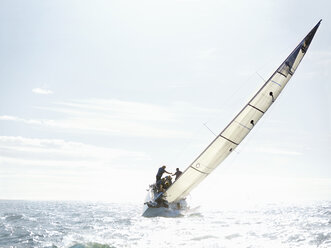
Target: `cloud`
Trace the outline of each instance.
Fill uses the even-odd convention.
[[[100,146],[91,145],[79,142],[74,142],[57,139],[45,139],[29,138],[17,136],[0,136],[0,188],[2,189],[0,193],[0,198],[11,199],[67,199],[71,200],[75,199],[118,200],[129,201],[135,199],[139,200],[142,196],[132,189],[143,189],[148,183],[148,178],[144,177],[144,173],[133,166],[138,163],[145,163],[150,160],[149,156],[142,152],[138,152],[124,149],[117,149]],[[130,164],[130,173],[122,166],[127,164]]]
[[[139,137],[169,138],[178,137],[189,137],[190,133],[185,131],[177,130],[173,130],[169,128],[154,125],[151,123],[141,123],[134,121],[119,119],[109,116],[99,116],[96,114],[87,114],[77,116],[73,116],[68,118],[57,120],[30,119],[26,119],[15,116],[0,116],[0,120],[12,121],[21,122],[30,125],[37,125],[46,127],[50,128],[63,129],[68,129],[73,132],[91,132],[108,135],[115,135]]]
[[[41,125],[47,123],[47,121],[40,120],[26,119],[15,116],[3,115],[4,116],[0,116],[0,120],[11,121],[21,122],[27,124]]]
[[[100,133],[108,135],[115,135],[139,137],[176,138],[187,138],[192,136],[191,132],[182,124],[189,123],[194,119],[201,118],[205,115],[210,115],[216,112],[216,110],[197,107],[186,103],[177,103],[167,106],[128,101],[122,101],[114,99],[88,99],[86,100],[79,100],[55,103],[52,107],[38,107],[38,109],[60,113],[63,117],[56,119],[28,119],[15,116],[6,115],[0,116],[0,120],[21,122],[30,125],[38,125],[50,128],[65,129],[69,129],[73,132],[91,132]]]
[[[0,149],[2,157],[0,164],[26,165],[43,166],[88,167],[93,166],[91,167],[103,166],[121,160],[149,160],[149,157],[144,153],[133,151],[96,146],[78,142],[74,142],[57,139],[44,139],[28,138],[17,136],[0,136]]]
[[[139,102],[127,101],[123,101],[115,99],[87,99],[83,100],[79,100],[66,102],[57,103],[58,106],[62,106],[62,108],[53,109],[61,112],[66,112],[67,110],[76,111],[76,113],[86,113],[90,112],[102,114],[106,115],[110,115],[115,118],[120,119],[139,120],[148,121],[174,121],[175,117],[173,113],[167,108],[159,105],[143,103]]]
[[[36,94],[40,94],[45,95],[53,94],[54,93],[50,90],[39,88],[35,88],[31,90],[33,91],[32,92]]]

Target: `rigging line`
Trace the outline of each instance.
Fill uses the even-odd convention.
[[[265,80],[256,70],[256,73],[266,84],[267,80]]]
[[[243,80],[241,84],[239,84],[237,88],[230,94],[228,94],[224,101],[220,102],[216,105],[222,107],[217,107],[217,109],[221,111],[224,109],[229,108],[231,102],[235,97],[236,96],[238,98],[243,96],[238,94],[240,93],[238,92],[243,92],[244,87],[247,87],[247,82],[251,82],[254,78],[254,72],[252,72],[252,74],[248,76],[246,80]],[[271,61],[273,61],[275,56],[269,56],[266,63],[262,63],[264,64],[258,68],[258,70],[262,69],[266,67],[266,65],[271,64]],[[210,121],[210,120],[214,120],[217,118],[214,116],[212,116],[208,118],[206,123]],[[267,80],[265,80],[256,70],[256,74],[265,82],[267,82]],[[285,49],[283,49],[282,53],[285,53],[283,52],[287,50]],[[211,130],[210,131],[215,135]]]
[[[207,125],[207,123],[203,123],[204,126],[213,134],[215,135],[213,136],[217,136]]]
[[[188,166],[186,161],[185,164],[181,164],[186,160],[187,155],[191,153],[188,152],[191,151],[194,144],[196,144],[196,140],[192,139],[189,139],[189,141],[184,141],[186,142],[179,143],[178,149],[176,149],[176,151],[171,157],[171,159],[169,159],[169,165],[179,167],[184,167]],[[201,135],[203,130],[204,130],[202,126],[199,125],[198,124],[194,130],[192,130],[192,136],[197,137],[195,136],[200,137]],[[179,164],[180,162],[180,166]]]
[[[229,92],[231,94],[227,94],[226,97],[223,98],[222,101],[216,102],[218,103],[214,106],[219,110],[217,111],[223,111],[224,109],[226,110],[234,106],[232,106],[239,98],[239,100],[242,99],[243,95],[244,94],[238,94],[241,92],[245,92],[245,86],[247,89],[247,83],[248,81],[250,85],[251,83],[251,81],[254,80],[254,72],[253,72],[244,80],[238,80],[238,85],[233,91]],[[213,115],[209,117],[208,116],[206,124],[207,123],[210,121],[216,121],[214,120],[218,118],[214,115]],[[235,98],[237,100],[235,101],[234,100]],[[238,108],[240,109],[240,105]],[[244,105],[244,101],[243,104],[241,105]]]

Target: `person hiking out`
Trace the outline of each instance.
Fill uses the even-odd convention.
[[[163,166],[159,168],[156,176],[156,182],[158,182],[161,178],[164,173],[171,174],[173,173],[168,172],[164,169],[166,169],[166,167],[164,164]]]

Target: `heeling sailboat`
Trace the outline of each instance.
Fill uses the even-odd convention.
[[[292,77],[298,66],[306,53],[311,42],[321,22],[321,19],[315,26],[299,44],[278,68],[253,97],[227,126],[193,162],[171,186],[163,193],[156,195],[155,188],[150,191],[148,202],[145,207],[143,215],[148,217],[148,213],[151,208],[156,208],[159,206],[160,198],[166,203],[166,205],[180,202],[183,199],[225,159],[242,141],[253,128],[264,114],[275,101],[288,82]],[[158,203],[153,202],[158,197]]]

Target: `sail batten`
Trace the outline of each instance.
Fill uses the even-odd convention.
[[[236,145],[238,145],[238,144],[231,140],[221,135],[219,135],[219,136],[232,143]]]
[[[278,97],[288,82],[292,77],[298,66],[306,53],[311,42],[321,22],[320,20],[315,26],[290,54],[271,76],[237,115],[213,141],[209,145],[193,162],[171,186],[164,194],[164,199],[171,203],[186,197],[195,186],[197,185],[221,163],[242,141],[250,132]]]
[[[203,174],[209,175],[207,174],[210,174],[199,170],[196,168],[192,166],[191,167],[191,168]]]
[[[254,106],[250,104],[247,105],[259,111],[263,114],[265,113],[265,112],[255,106]]]

